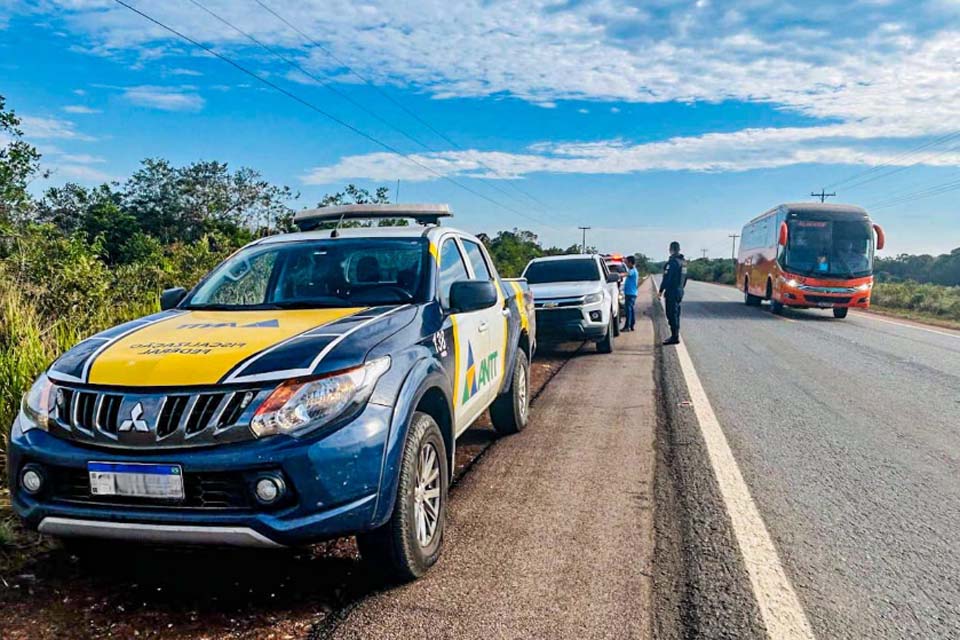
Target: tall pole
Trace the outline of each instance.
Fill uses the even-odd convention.
[[[586,248],[586,231],[592,228],[589,226],[580,226],[578,227],[582,232],[582,236],[581,253],[587,253]]]
[[[399,203],[400,189],[400,180],[398,177],[394,200],[395,203]]]
[[[836,197],[836,192],[830,193],[825,193],[825,189],[821,189],[821,193],[811,192],[810,196],[820,198],[821,203],[825,202],[826,198],[831,197]]]
[[[708,249],[704,248],[701,249],[702,255],[702,259],[706,259],[707,257]]]
[[[740,235],[738,234],[729,234],[728,237],[732,238],[732,259],[736,262],[736,242]]]

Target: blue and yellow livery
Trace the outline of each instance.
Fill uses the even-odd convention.
[[[308,231],[260,239],[235,253],[191,290],[165,290],[159,313],[108,330],[84,340],[53,363],[27,395],[11,432],[9,468],[14,508],[27,524],[51,535],[164,542],[288,546],[356,533],[363,556],[398,578],[415,579],[438,559],[456,438],[488,408],[496,428],[505,434],[521,430],[527,422],[530,362],[537,344],[530,292],[523,280],[501,280],[481,240],[437,223],[446,210],[437,206],[366,205],[310,211],[297,216]],[[344,219],[412,217],[419,225],[341,229]]]

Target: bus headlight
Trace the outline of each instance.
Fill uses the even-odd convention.
[[[855,288],[859,291],[863,292],[870,291],[872,287],[872,283],[864,283],[858,286]]]
[[[300,436],[329,423],[349,410],[363,405],[369,398],[377,381],[390,367],[389,356],[368,362],[362,366],[346,371],[320,378],[291,380],[278,386],[257,410],[251,422],[251,429],[258,438],[279,433]]]
[[[786,280],[785,284],[790,287],[794,288],[798,287],[800,283],[795,279],[790,279]]]

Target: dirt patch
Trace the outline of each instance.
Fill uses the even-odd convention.
[[[297,551],[259,551],[211,549],[168,549],[111,544],[79,549],[66,547],[19,528],[7,510],[0,510],[0,520],[9,529],[7,544],[0,547],[0,636],[6,640],[119,637],[125,638],[278,640],[321,636],[325,627],[355,603],[385,587],[361,565],[353,538],[344,538]],[[455,480],[468,472],[474,462],[497,438],[486,415],[459,439],[456,455]],[[538,355],[531,367],[531,382],[534,399],[579,346],[565,345]]]

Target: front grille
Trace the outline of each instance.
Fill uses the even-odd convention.
[[[537,310],[536,315],[537,322],[545,325],[553,323],[564,322],[578,321],[583,318],[582,311],[578,308],[559,308],[561,309]]]
[[[245,478],[240,473],[220,472],[188,473],[184,475],[184,500],[172,502],[150,498],[140,498],[121,496],[91,496],[88,472],[84,469],[61,467],[47,467],[52,480],[51,500],[60,502],[133,506],[175,506],[179,508],[249,510],[252,506]]]
[[[564,299],[539,299],[535,301],[535,309],[548,308],[548,309],[579,306],[583,304],[585,300],[581,297],[572,299],[568,298]]]
[[[250,439],[252,435],[245,429],[257,404],[269,394],[270,389],[211,390],[191,393],[128,393],[62,386],[58,383],[55,393],[55,434],[65,438],[95,444],[136,448],[192,446]]]
[[[828,304],[848,304],[852,298],[848,296],[842,297],[832,296],[810,295],[805,295],[806,301],[813,304],[827,303]]]

